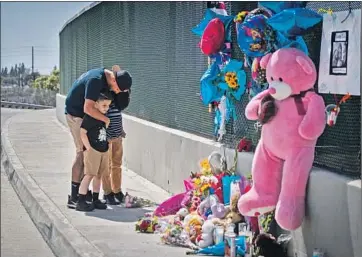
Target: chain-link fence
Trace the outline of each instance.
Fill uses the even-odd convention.
[[[213,114],[208,112],[208,106],[203,106],[199,98],[199,80],[207,68],[207,59],[197,46],[199,38],[191,33],[191,28],[201,22],[208,2],[102,2],[74,20],[63,29],[60,35],[61,94],[66,94],[73,81],[82,73],[91,68],[100,67],[110,68],[114,63],[130,71],[134,79],[131,103],[127,111],[131,115],[173,128],[212,138],[213,130]],[[316,152],[315,165],[322,166],[335,171],[355,176],[360,176],[360,163],[359,159],[360,141],[360,97],[354,97],[342,106],[337,125],[331,128],[327,128],[319,140]],[[256,145],[261,134],[254,127],[254,123],[245,119],[243,111],[248,101],[247,95],[236,106],[238,119],[227,125],[228,133],[223,143],[233,148],[243,135],[251,138]],[[307,42],[311,57],[318,68],[322,28],[319,24],[313,31],[304,37]],[[349,10],[348,2],[308,2],[307,7],[317,11],[321,8],[330,8],[335,11]],[[257,2],[250,1],[246,2],[227,2],[227,9],[234,15],[243,10],[251,10],[257,8]],[[232,47],[232,57],[242,61],[242,56],[235,42]],[[333,95],[323,95],[326,104],[334,103]],[[351,2],[351,9],[361,8],[360,2]],[[237,40],[234,26],[232,32],[233,43]]]

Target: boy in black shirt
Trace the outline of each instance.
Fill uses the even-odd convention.
[[[108,144],[106,132],[106,126],[105,122],[96,119],[86,114],[83,119],[81,126],[80,136],[84,147],[84,177],[81,182],[79,189],[79,198],[76,206],[76,210],[81,211],[92,211],[95,209],[106,209],[107,205],[99,200],[99,194],[101,183],[102,172],[108,172]],[[111,92],[105,91],[100,94],[95,104],[96,109],[103,114],[106,114],[113,99]],[[90,183],[93,179],[93,204],[86,203],[86,196]]]

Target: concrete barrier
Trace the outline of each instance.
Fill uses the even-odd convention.
[[[325,169],[313,168],[308,184],[307,207],[306,217],[303,226],[292,233],[293,237],[293,242],[290,256],[299,257],[312,256],[313,248],[321,248],[326,251],[328,257],[338,257],[342,256],[355,257],[362,257],[362,246],[360,242],[362,238],[361,191],[361,180],[353,180],[348,177],[335,174]],[[223,152],[223,146],[207,139],[177,130],[172,129],[128,115],[123,115],[123,122],[127,137],[124,143],[124,164],[135,172],[173,194],[183,191],[183,179],[187,178],[190,172],[198,170],[198,163],[200,159],[208,156],[212,151],[217,150]],[[240,153],[238,157],[237,173],[246,174],[250,173],[253,157],[253,153]],[[65,125],[64,106],[65,97],[57,94],[57,118]],[[234,157],[234,149],[225,149],[228,165],[232,164]]]
[[[1,108],[5,108],[22,109],[51,109],[56,108],[52,106],[36,105],[37,104],[22,103],[17,102],[3,101],[2,99],[1,104]]]

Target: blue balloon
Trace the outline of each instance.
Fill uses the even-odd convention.
[[[281,33],[287,37],[291,37],[291,38],[304,35],[306,31],[322,21],[322,16],[316,12],[309,9],[301,8],[295,8],[293,9],[288,9],[284,10],[268,19],[267,23],[275,30]]]
[[[227,16],[215,13],[215,12],[210,9],[207,9],[205,15],[204,19],[195,27],[192,30],[193,33],[201,37],[206,27],[211,20],[215,18],[219,18],[223,23],[225,28],[225,41],[230,42],[231,42],[231,27],[230,25],[234,17],[232,16],[227,15]]]
[[[280,12],[286,9],[295,8],[302,8],[306,7],[306,2],[304,1],[272,1],[268,2],[264,1],[259,1],[259,4],[263,7],[268,9],[274,13],[275,14]]]
[[[223,70],[224,73],[231,72],[235,72],[237,80],[238,86],[239,87],[235,90],[231,89],[226,82],[222,82],[218,84],[219,88],[223,90],[228,92],[228,94],[232,95],[236,100],[240,101],[242,96],[245,92],[246,88],[246,74],[244,70],[242,70],[243,64],[241,62],[231,59],[228,64],[226,64]]]
[[[298,36],[293,40],[289,39],[279,32],[277,32],[277,45],[276,49],[285,48],[292,48],[290,47],[296,48],[302,51],[307,55],[309,55],[308,47],[307,46],[302,36]]]
[[[200,92],[203,104],[207,105],[214,101],[218,101],[222,98],[221,97],[223,94],[214,83],[220,72],[220,71],[219,67],[216,62],[214,62],[206,71],[203,75],[200,80]]]
[[[262,14],[256,14],[258,15],[247,16],[245,20],[241,23],[236,23],[237,38],[237,42],[239,47],[244,54],[249,57],[262,57],[268,53],[273,51],[273,47],[275,40],[275,33],[272,29],[267,23],[268,17]]]

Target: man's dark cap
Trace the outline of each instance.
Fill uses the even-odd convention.
[[[122,71],[115,72],[115,76],[117,84],[120,90],[126,90],[131,88],[132,84],[132,77],[129,73],[129,72],[125,70],[120,70]]]

